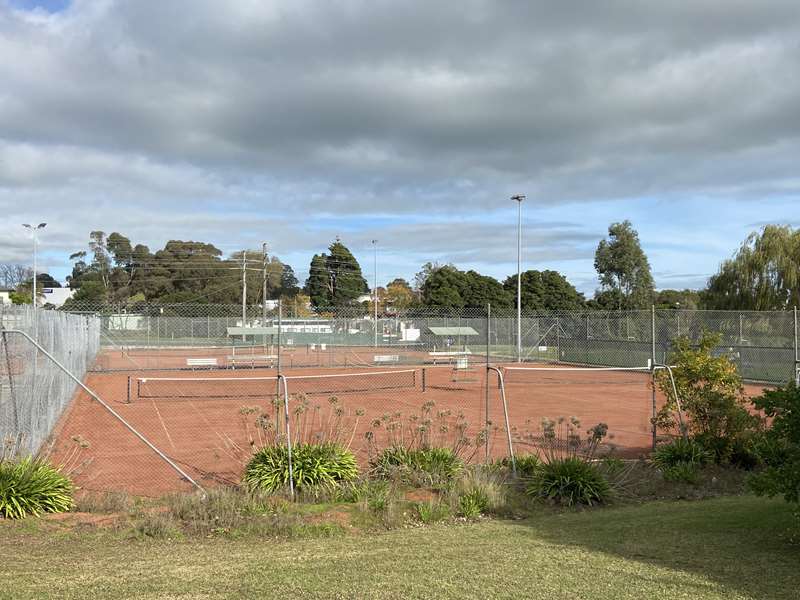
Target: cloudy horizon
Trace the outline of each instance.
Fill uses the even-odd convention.
[[[379,284],[398,276],[409,279],[427,261],[448,262],[502,279],[516,271],[516,205],[508,196],[524,193],[524,268],[557,269],[587,295],[597,287],[592,256],[610,223],[630,219],[638,231],[659,288],[700,288],[751,232],[770,222],[799,226],[800,173],[800,2],[785,0],[744,1],[698,0],[660,4],[618,0],[601,3],[497,2],[279,1],[229,1],[0,0],[0,205],[6,226],[0,230],[0,262],[30,263],[31,241],[21,222],[48,222],[41,236],[42,268],[62,279],[70,270],[68,255],[85,247],[91,230],[117,231],[155,250],[171,239],[210,241],[227,254],[264,243],[304,279],[312,254],[323,251],[337,235],[352,249],[372,281],[372,239],[379,240]]]

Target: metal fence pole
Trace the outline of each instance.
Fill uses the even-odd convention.
[[[276,362],[277,380],[276,399],[280,397],[281,381],[282,374],[281,361],[282,329],[282,299],[278,299],[278,321],[277,344]],[[276,401],[275,405],[276,409],[276,432],[280,430],[280,412]]]
[[[491,323],[491,304],[487,303],[487,310],[486,333],[486,365],[485,388],[485,421],[486,435],[485,458],[485,462],[488,463],[489,459],[489,438],[488,434],[489,428],[489,405],[490,401],[489,380],[491,343],[490,339]]]
[[[652,449],[655,451],[657,439],[657,427],[656,423],[657,411],[656,384],[655,379],[656,353],[656,319],[655,306],[651,304],[651,361],[650,359],[652,391],[651,389],[652,413]]]
[[[796,385],[800,386],[800,348],[798,345],[798,310],[796,306],[793,309],[793,320],[794,342],[794,380]]]

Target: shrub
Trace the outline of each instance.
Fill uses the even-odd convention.
[[[713,456],[712,452],[708,451],[699,443],[692,439],[678,438],[668,443],[658,446],[652,455],[652,461],[655,466],[663,471],[682,464],[687,464],[692,465],[696,468],[705,465]]]
[[[529,478],[533,477],[540,466],[541,466],[542,462],[536,454],[528,454],[515,457],[516,468],[517,476],[521,478]],[[504,459],[504,463],[510,467],[512,465],[509,458]]]
[[[687,337],[680,338],[674,342],[674,349],[669,358],[671,364],[675,365],[672,371],[684,419],[683,428],[704,447],[713,453],[713,460],[719,464],[731,462],[734,449],[739,440],[748,436],[760,428],[762,420],[749,412],[741,378],[734,363],[727,355],[718,353],[714,351],[722,336],[718,334],[704,331],[699,340],[694,341]],[[666,371],[658,371],[657,384],[668,399],[656,418],[656,426],[668,430],[680,430],[680,423],[674,418],[678,405],[669,375]]]
[[[664,477],[667,481],[687,483],[693,485],[699,484],[700,478],[698,463],[687,462],[679,462],[667,467],[662,470]]]
[[[373,473],[378,477],[397,478],[404,481],[412,482],[420,476],[430,483],[437,483],[450,481],[463,471],[463,463],[453,451],[447,448],[408,448],[400,446],[385,448],[372,462]]]
[[[33,515],[37,516],[43,513],[55,513],[69,511],[73,503],[74,488],[70,479],[58,470],[39,458],[28,457],[16,460],[0,460],[0,517],[18,519]]]
[[[757,448],[759,457],[764,464],[764,469],[750,478],[749,485],[756,494],[769,496],[782,495],[787,502],[800,503],[800,389],[792,382],[786,387],[765,391],[763,395],[753,400],[754,406],[765,413],[771,420],[771,426],[764,434]]]
[[[415,513],[417,518],[421,523],[428,524],[442,521],[450,517],[450,510],[447,504],[438,501],[433,501],[417,503],[414,506]]]
[[[458,502],[458,511],[460,516],[470,519],[477,518],[489,509],[489,499],[486,493],[482,489],[476,488],[460,495]]]
[[[292,448],[292,461],[294,484],[297,490],[318,488],[331,489],[343,482],[354,480],[358,475],[358,468],[354,455],[337,444],[328,442],[317,444],[300,444]],[[255,453],[246,467],[243,480],[251,490],[272,493],[284,490],[289,484],[289,465],[287,448],[283,445],[272,445],[264,447]]]
[[[611,488],[609,483],[593,464],[574,456],[563,458],[554,458],[542,464],[535,474],[526,491],[528,495],[550,501],[564,506],[601,504],[607,502],[611,496]]]

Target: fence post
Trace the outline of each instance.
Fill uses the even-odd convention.
[[[651,389],[652,413],[652,449],[655,450],[657,438],[657,427],[656,423],[657,411],[656,386],[655,377],[656,353],[656,321],[655,306],[651,304],[651,361],[650,359],[652,391]]]
[[[558,314],[556,317],[556,343],[557,353],[556,362],[561,363],[560,337],[560,320]]]
[[[276,400],[280,398],[282,372],[281,365],[282,326],[282,299],[278,299],[278,323],[277,342],[276,365],[277,374],[276,383]],[[276,413],[276,432],[280,431],[280,411],[277,400],[275,403]]]
[[[490,395],[489,390],[490,354],[491,341],[490,337],[491,319],[491,304],[487,302],[486,340],[486,359],[485,392],[485,428],[486,432],[485,451],[485,462],[488,463],[489,459],[489,413]]]
[[[798,345],[798,313],[797,306],[793,306],[793,311],[794,349],[794,380],[796,385],[800,386],[800,348]]]

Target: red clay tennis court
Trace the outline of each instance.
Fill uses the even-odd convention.
[[[456,434],[472,443],[463,453],[474,461],[483,461],[487,453],[483,443],[474,443],[488,419],[488,453],[492,459],[508,455],[504,415],[497,374],[474,362],[457,368],[452,365],[285,369],[292,413],[296,428],[291,437],[308,441],[335,436],[351,448],[364,466],[371,452],[396,442],[409,442],[414,432],[424,431],[431,443],[448,447]],[[126,421],[203,487],[237,483],[251,451],[282,426],[276,419],[277,376],[274,368],[157,371],[149,369],[88,373],[85,383]],[[554,368],[536,369],[536,365],[496,365],[504,374],[510,431],[516,453],[532,452],[542,418],[577,417],[584,431],[600,422],[608,424],[610,444],[620,456],[635,457],[647,451],[651,444],[652,388],[648,371]],[[77,466],[75,481],[82,489],[94,491],[122,491],[146,497],[193,489],[190,484],[85,391],[77,394],[56,429],[55,460]]]

